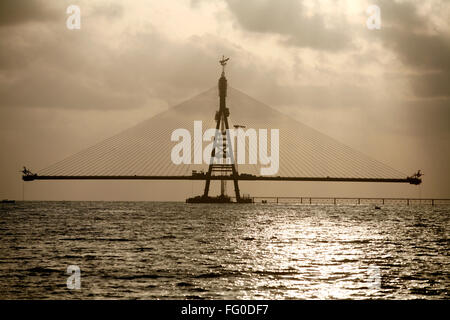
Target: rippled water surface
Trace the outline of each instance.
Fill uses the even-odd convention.
[[[420,298],[446,299],[450,297],[450,256],[450,206],[383,206],[380,211],[369,205],[350,206],[277,204],[220,205],[171,203],[133,202],[21,202],[0,205],[0,297],[5,299],[65,299],[69,298],[94,299],[124,298],[129,299],[304,299],[359,299],[363,298],[404,299]],[[66,270],[69,265],[78,265],[81,271],[81,290],[69,290],[66,285],[67,277]]]

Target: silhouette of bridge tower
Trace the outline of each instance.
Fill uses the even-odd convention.
[[[209,193],[211,178],[213,172],[219,173],[223,176],[231,176],[234,184],[236,202],[249,202],[246,197],[241,199],[238,181],[239,175],[236,166],[235,166],[234,155],[232,148],[231,138],[229,132],[229,125],[228,118],[230,114],[229,108],[226,106],[227,86],[227,80],[225,76],[225,67],[229,59],[224,57],[219,61],[222,66],[222,71],[221,76],[218,81],[219,101],[219,110],[215,113],[216,131],[208,169],[205,179],[205,186],[203,196],[199,197],[190,198],[185,201],[190,202],[199,202],[203,203],[208,202],[231,202],[230,198],[226,194],[226,180],[221,178],[221,194],[217,197],[210,197]],[[227,159],[231,159],[230,163],[227,163]],[[215,154],[217,149],[220,154]]]
[[[227,85],[227,80],[225,76],[225,67],[229,59],[224,57],[219,61],[222,66],[222,73],[218,82],[219,98],[220,98],[219,109],[215,114],[216,128],[216,133],[220,129],[221,138],[219,141],[217,134],[214,139],[214,146],[211,153],[211,157],[205,184],[204,197],[208,197],[212,171],[217,171],[224,175],[228,173],[232,173],[236,196],[239,201],[240,195],[236,169],[233,160],[230,164],[226,164],[227,154],[227,130],[229,130],[228,117],[230,112],[226,105]],[[216,151],[216,146],[221,148],[222,159],[223,159],[222,163],[214,164],[214,160]],[[221,180],[221,196],[225,197],[225,180]]]

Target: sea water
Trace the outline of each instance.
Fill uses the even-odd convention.
[[[382,206],[378,209],[371,205],[232,204],[189,204],[173,202],[25,202],[0,205],[0,298],[7,299],[357,299],[450,299],[450,206]],[[72,267],[79,268],[79,290],[69,286]]]

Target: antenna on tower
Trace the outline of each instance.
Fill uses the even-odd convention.
[[[225,58],[224,54],[222,58],[220,61],[219,61],[222,66],[223,70],[222,69],[222,73],[223,75],[225,71],[225,67],[227,63],[230,58]]]

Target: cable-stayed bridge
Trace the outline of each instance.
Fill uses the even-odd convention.
[[[238,185],[238,180],[255,181],[319,181],[350,182],[380,182],[421,184],[421,171],[409,176],[353,149],[311,128],[227,85],[224,69],[219,82],[219,91],[216,86],[137,125],[35,173],[24,168],[23,181],[47,180],[205,180],[205,191],[202,198],[207,199],[210,180],[220,180],[222,184],[221,195],[224,196],[224,185],[226,180],[233,180],[237,201],[241,198]],[[258,155],[263,147],[271,149],[271,135],[267,133],[267,146],[251,142],[251,135],[241,135],[231,137],[226,129],[243,128],[247,134],[252,128],[257,134],[259,129],[279,129],[279,168],[275,174],[262,175],[260,171],[268,166],[266,161],[254,161],[249,163],[250,159],[262,160]],[[189,146],[190,155],[183,155],[185,162],[176,165],[172,157],[173,149],[176,144],[171,138],[175,129],[184,129],[188,131],[191,138]],[[216,129],[220,134],[205,142],[204,131],[209,128]],[[195,154],[207,160],[210,151],[209,161],[195,161]],[[194,130],[194,122],[202,125],[199,132]],[[215,151],[222,151],[223,159],[219,159]],[[246,159],[245,163],[234,163],[241,158]],[[220,61],[224,68],[228,60],[224,59]],[[212,148],[208,149],[204,147],[209,144]],[[239,150],[239,142],[244,148]]]

